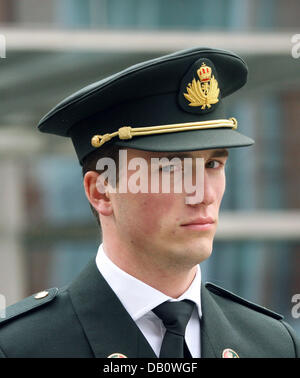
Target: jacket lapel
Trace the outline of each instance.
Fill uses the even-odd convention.
[[[243,342],[229,320],[225,315],[212,293],[202,284],[201,291],[202,308],[201,329],[201,350],[202,358],[221,358],[224,350],[228,348],[232,349],[240,355],[239,351]]]
[[[76,313],[82,326],[95,357],[101,358],[105,358],[114,353],[121,353],[130,358],[156,358],[156,355],[142,333],[98,270],[94,260],[92,260],[75,281],[68,288],[73,306]],[[209,290],[202,283],[201,290],[202,311],[201,326],[201,354],[202,358],[221,358],[223,350],[227,348],[231,348],[238,352],[241,343],[222,310]]]
[[[98,270],[94,259],[87,266],[76,280],[72,283],[68,289],[74,309],[84,330],[95,357],[104,358],[114,353],[121,353],[130,358],[156,358],[156,355],[142,333]]]

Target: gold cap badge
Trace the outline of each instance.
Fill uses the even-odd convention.
[[[201,66],[197,71],[198,76],[200,80],[193,79],[192,83],[189,83],[186,88],[187,92],[183,94],[185,98],[189,101],[189,106],[197,107],[201,106],[201,109],[204,110],[211,107],[212,104],[216,104],[219,100],[219,96],[220,90],[218,86],[218,82],[212,74],[212,69],[203,62]]]

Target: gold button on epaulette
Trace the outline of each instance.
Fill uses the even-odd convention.
[[[35,295],[34,296],[35,299],[41,299],[47,296],[49,293],[48,291],[42,291],[40,292]]]

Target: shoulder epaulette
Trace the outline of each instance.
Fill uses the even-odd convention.
[[[52,301],[58,293],[58,288],[51,288],[44,291],[39,292],[28,297],[12,305],[7,307],[3,312],[2,310],[2,315],[0,318],[0,326],[10,320],[23,314]]]
[[[215,294],[216,294],[223,297],[228,298],[234,301],[257,311],[265,314],[274,318],[278,320],[281,320],[285,318],[283,316],[264,307],[256,304],[241,297],[221,287],[210,282],[207,282],[205,285],[206,288]]]

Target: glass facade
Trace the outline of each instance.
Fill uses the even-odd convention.
[[[56,0],[56,16],[54,22],[66,27],[75,28],[104,28],[120,30],[120,29],[163,30],[246,30],[257,29],[266,30],[275,28],[294,27],[298,26],[299,22],[295,14],[286,10],[286,3],[282,0],[213,0],[207,1],[201,0],[88,0]],[[299,3],[295,0],[289,1],[289,7],[295,11],[300,10]]]
[[[153,0],[50,0],[42,3],[38,0],[0,0],[0,22],[9,22],[33,26],[39,26],[43,25],[76,29],[109,29],[120,30],[124,29],[143,30],[228,30],[238,31],[289,29],[299,27],[299,19],[300,3],[296,0],[291,0],[287,3],[283,0]]]

